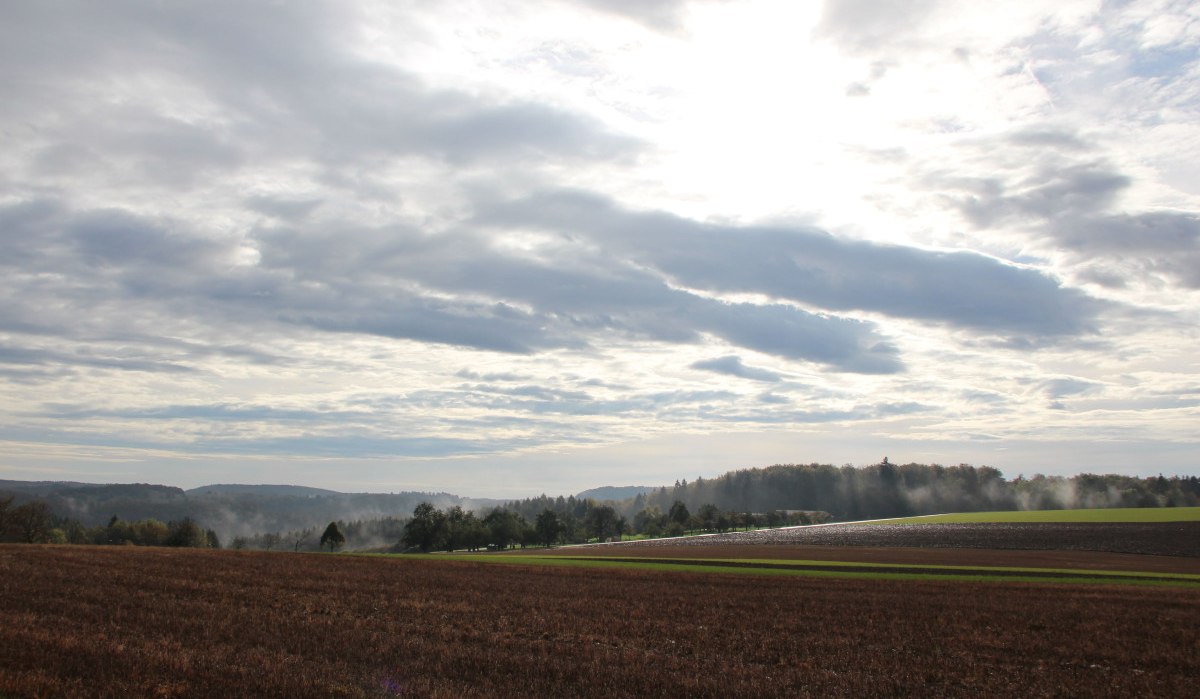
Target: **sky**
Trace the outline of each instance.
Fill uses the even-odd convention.
[[[1200,5],[1189,2],[1061,2],[658,0],[204,2],[17,0],[0,7],[0,479],[158,483],[292,483],[352,492],[443,491],[484,498],[569,493],[600,485],[656,485],[778,463],[970,463],[1017,474],[1200,475]]]

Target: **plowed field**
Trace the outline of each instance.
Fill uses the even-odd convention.
[[[648,540],[606,545],[627,548],[666,546],[707,546],[737,544],[891,547],[1085,551],[1193,557],[1200,557],[1200,522],[1142,523],[1088,523],[903,524],[899,525],[840,524],[763,530],[671,539]]]
[[[1190,696],[1200,672],[1200,645],[1194,626],[1200,617],[1200,594],[1192,590],[1111,586],[836,580],[577,568],[544,568],[442,561],[278,553],[14,545],[0,547],[0,696],[272,696],[276,697],[383,696],[760,697],[783,696]]]
[[[968,549],[960,548],[867,547],[863,546],[710,543],[706,545],[687,544],[671,545],[665,541],[652,545],[616,545],[564,547],[537,552],[546,555],[603,557],[742,559],[856,562],[880,564],[959,566],[981,566],[1145,572],[1200,575],[1200,558],[1081,551]]]

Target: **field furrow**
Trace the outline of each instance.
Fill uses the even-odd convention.
[[[385,557],[63,546],[0,546],[0,696],[58,696],[476,697],[578,696],[582,697],[957,696],[972,694],[1039,696],[1189,696],[1200,673],[1199,591],[1156,588],[765,577],[635,570],[536,567]]]

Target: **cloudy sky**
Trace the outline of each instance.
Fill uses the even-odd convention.
[[[1017,473],[1200,474],[1200,6],[1190,2],[1015,2],[718,0],[449,0],[437,2],[203,2],[15,0],[0,6],[0,478],[161,483],[295,483],[352,491],[445,490],[473,496],[520,496],[633,483],[655,485],[773,463],[973,462]]]

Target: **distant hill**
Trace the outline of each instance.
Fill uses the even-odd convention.
[[[1081,474],[1070,477],[1036,475],[1031,478],[1005,479],[999,470],[985,466],[955,465],[895,464],[884,462],[862,467],[823,464],[783,465],[730,471],[718,477],[677,482],[674,487],[647,493],[643,503],[666,512],[678,500],[694,512],[708,502],[734,512],[768,512],[776,510],[824,510],[838,520],[847,521],[931,514],[996,511],[1109,508],[1116,507],[1171,507],[1200,506],[1200,477],[1141,477],[1112,474]]]
[[[213,484],[190,489],[185,491],[189,496],[215,494],[250,494],[274,496],[287,496],[310,497],[344,495],[338,491],[303,486],[281,485],[229,484]]]
[[[138,483],[128,484],[99,484],[64,481],[26,481],[0,480],[0,491],[31,497],[41,497],[58,494],[77,495],[99,499],[109,499],[121,497],[169,497],[182,495],[184,491],[176,487]]]
[[[827,464],[781,465],[732,471],[714,478],[677,481],[673,487],[611,486],[588,489],[571,498],[541,496],[516,502],[468,498],[446,493],[346,493],[302,486],[221,484],[184,491],[176,487],[143,483],[123,484],[0,480],[0,498],[12,497],[17,505],[34,498],[45,501],[56,515],[77,519],[86,526],[105,525],[114,516],[127,521],[153,518],[166,523],[187,518],[215,531],[223,542],[241,536],[323,528],[331,521],[350,522],[409,517],[416,506],[425,501],[442,510],[457,506],[477,512],[506,503],[532,522],[543,509],[569,510],[579,518],[585,514],[588,499],[614,502],[619,513],[632,519],[643,506],[668,513],[676,500],[684,503],[692,513],[709,503],[725,511],[760,513],[782,510],[822,510],[843,521],[951,512],[1034,510],[1122,507],[1200,507],[1200,476],[1144,478],[1112,474],[1081,474],[1069,478],[1037,475],[1008,481],[999,470],[989,467],[892,464],[886,461],[865,467],[835,466]]]
[[[204,486],[186,491],[176,487],[147,484],[93,484],[66,482],[0,481],[0,498],[11,494],[18,503],[36,498],[47,502],[54,514],[79,520],[86,526],[104,525],[114,516],[127,521],[155,519],[165,522],[190,518],[204,527],[214,529],[221,539],[326,526],[331,521],[347,522],[394,517],[407,518],[420,502],[429,502],[439,509],[460,506],[470,511],[501,505],[501,500],[466,498],[447,493],[404,492],[391,494],[379,493],[346,493],[302,486],[226,484]]]
[[[67,487],[100,487],[100,485],[66,481],[20,481],[0,479],[0,491],[6,491],[16,493],[30,493],[37,494]]]
[[[656,487],[644,486],[604,486],[583,491],[574,496],[581,501],[590,498],[599,501],[611,500],[620,501],[635,497],[640,494],[648,493],[657,489]]]
[[[141,483],[125,484],[91,484],[87,483],[42,481],[34,482],[0,480],[0,492],[12,493],[20,499],[35,498],[73,498],[91,502],[105,502],[126,499],[161,501],[178,499],[184,497],[184,491],[176,487]]]

